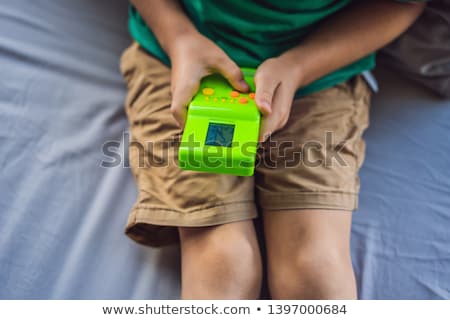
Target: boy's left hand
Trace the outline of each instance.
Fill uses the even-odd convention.
[[[300,86],[298,65],[282,55],[278,57],[269,59],[262,63],[257,69],[254,80],[256,86],[255,101],[258,107],[263,112],[262,124],[260,130],[259,142],[263,142],[274,132],[282,128],[287,123],[294,96],[296,91]]]

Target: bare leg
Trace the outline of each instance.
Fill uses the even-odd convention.
[[[261,258],[252,220],[243,221],[208,227],[179,228],[182,254],[182,299],[257,299],[260,293],[262,271]]]
[[[351,261],[350,248],[351,212],[332,210],[309,210],[269,211],[264,213],[264,223],[268,260],[268,278],[271,295],[273,299],[356,299],[357,295],[354,274]]]

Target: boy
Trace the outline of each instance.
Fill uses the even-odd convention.
[[[374,51],[391,41],[408,27],[423,10],[424,4],[385,0],[223,1],[132,0],[133,7],[130,12],[130,30],[136,42],[122,55],[121,68],[129,89],[126,106],[131,128],[132,141],[144,146],[146,158],[142,159],[138,149],[130,147],[130,160],[139,190],[139,197],[130,215],[126,231],[131,238],[146,245],[159,246],[180,240],[182,256],[182,299],[257,299],[261,286],[261,259],[252,219],[256,217],[256,204],[262,209],[267,255],[269,289],[272,299],[355,299],[357,295],[350,254],[350,234],[352,211],[356,209],[359,186],[358,172],[364,157],[363,132],[368,125],[369,90],[360,74],[374,66]],[[202,77],[215,72],[222,74],[236,90],[246,93],[249,89],[238,67],[257,67],[255,101],[263,116],[260,141],[271,140],[279,149],[260,149],[261,162],[252,178],[180,170],[175,163],[177,147],[169,142],[179,140],[186,116],[186,106],[197,90]],[[287,167],[285,159],[300,153],[305,161]],[[340,155],[330,164],[326,159],[330,152]],[[284,141],[292,144],[290,150],[280,150]],[[310,142],[316,143],[315,148],[303,149]],[[148,163],[150,157],[158,160],[158,165]],[[272,165],[265,165],[268,158]]]

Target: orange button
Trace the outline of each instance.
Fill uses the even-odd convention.
[[[232,91],[230,94],[231,97],[235,98],[240,96],[240,93],[236,91]]]
[[[243,97],[239,98],[238,102],[241,104],[246,104],[248,102],[247,98]]]
[[[251,92],[253,93],[249,93],[249,98],[253,100],[255,97],[255,93]]]
[[[204,88],[202,91],[203,95],[208,96],[213,95],[214,93],[214,89],[210,88]]]

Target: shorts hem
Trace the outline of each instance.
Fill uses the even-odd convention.
[[[286,210],[315,209],[336,210],[355,211],[358,207],[358,193],[338,192],[322,192],[307,192],[285,193],[259,192],[259,204],[263,210]]]
[[[136,242],[154,247],[158,247],[178,243],[178,227],[205,227],[252,219],[257,218],[257,212],[256,207],[253,201],[248,202],[230,203],[213,206],[203,209],[187,212],[178,211],[168,208],[156,207],[141,205],[137,205],[132,209],[125,231],[127,235]]]

